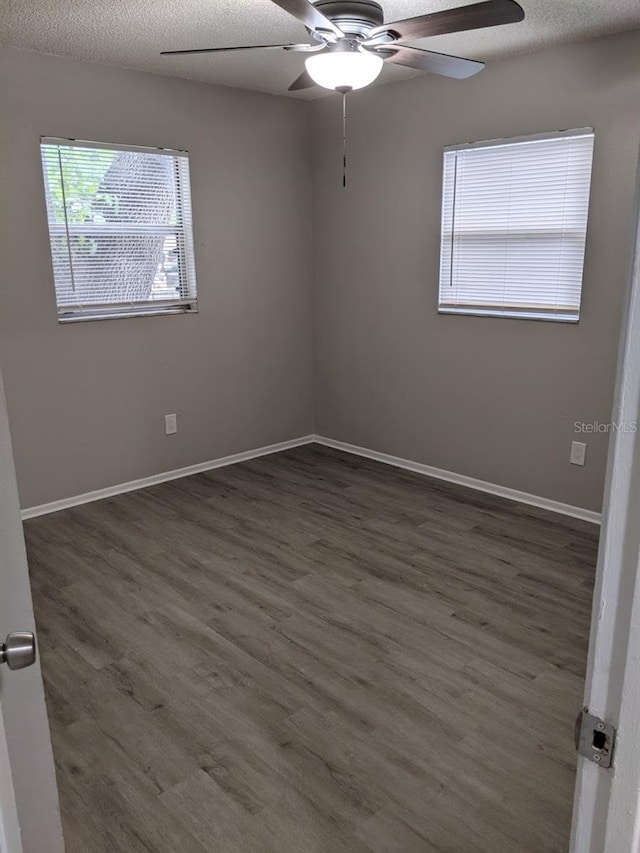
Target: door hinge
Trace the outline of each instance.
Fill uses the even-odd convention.
[[[615,742],[616,731],[613,725],[589,713],[588,709],[584,708],[577,716],[575,727],[575,743],[578,754],[596,763],[603,768],[611,767],[613,753]]]

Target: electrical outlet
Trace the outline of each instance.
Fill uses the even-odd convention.
[[[574,441],[571,444],[570,463],[576,465],[585,466],[587,443]]]
[[[165,434],[168,435],[177,433],[177,418],[176,414],[165,414]]]

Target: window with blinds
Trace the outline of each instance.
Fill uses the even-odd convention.
[[[444,167],[439,302],[439,312],[552,320],[575,322],[579,320],[594,137],[592,128],[548,135],[477,143],[447,148],[444,154]]]
[[[40,143],[58,317],[60,322],[197,311],[195,268],[193,246],[188,153],[182,151],[142,148],[43,137]]]

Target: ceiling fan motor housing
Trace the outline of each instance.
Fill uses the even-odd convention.
[[[367,34],[374,28],[380,26],[384,23],[384,13],[382,7],[373,0],[319,0],[313,5],[340,28],[345,35],[366,38]]]

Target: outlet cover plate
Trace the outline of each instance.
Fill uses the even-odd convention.
[[[573,441],[571,444],[570,463],[576,465],[585,466],[587,446],[584,442]]]
[[[176,414],[165,414],[165,434],[168,435],[177,433],[177,418]]]

